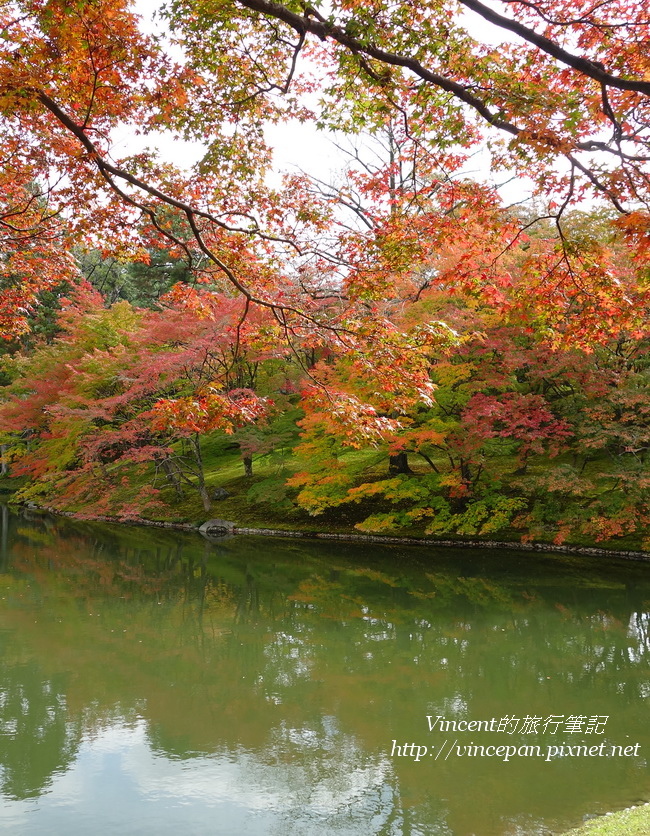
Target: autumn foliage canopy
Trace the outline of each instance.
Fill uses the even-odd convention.
[[[159,10],[155,27],[123,0],[9,0],[0,7],[0,325],[7,349],[2,430],[20,446],[16,467],[61,493],[55,473],[79,490],[81,474],[128,460],[153,463],[177,492],[190,481],[208,503],[199,439],[214,432],[238,437],[245,457],[270,445],[247,437],[291,409],[300,411],[296,465],[285,481],[299,505],[312,513],[373,501],[381,509],[358,523],[373,531],[422,525],[430,532],[488,533],[512,525],[536,537],[548,529],[560,539],[577,530],[600,539],[644,531],[650,518],[646,497],[648,286],[650,250],[650,16],[645,2],[422,0],[311,3],[262,0],[171,0]],[[97,264],[185,264],[185,276],[145,308],[107,299],[84,264],[91,251]],[[266,137],[272,124],[290,131],[305,123],[333,138],[332,178],[292,170],[280,181]],[[200,160],[187,166],[154,150],[161,137],[201,144]],[[350,465],[349,450],[376,450],[391,463],[387,479]],[[50,293],[56,330],[40,343],[33,326]],[[177,462],[178,444],[193,452],[192,473]],[[577,509],[562,519],[563,490]]]

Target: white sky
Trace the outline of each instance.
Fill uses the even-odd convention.
[[[313,124],[296,122],[290,124],[270,125],[265,130],[266,137],[274,152],[274,167],[278,174],[299,169],[323,181],[330,182],[345,165],[345,158],[324,132],[318,131]],[[145,138],[135,136],[132,130],[125,128],[122,133],[116,135],[113,151],[115,156],[137,152],[146,146],[157,148],[163,158],[177,164],[182,158],[188,167],[201,159],[205,148],[200,142],[185,142],[163,133]],[[476,40],[495,47],[502,43],[517,40],[471,11],[464,11],[461,16],[463,24]],[[489,152],[485,149],[482,153],[475,154],[466,167],[465,173],[479,181],[501,183],[508,179],[507,173],[495,178],[491,177]],[[142,16],[144,30],[151,33],[162,34],[164,29],[154,16],[163,4],[154,0],[134,0],[135,11]],[[508,183],[499,191],[505,204],[519,202],[528,197],[531,187],[530,181],[519,179]]]

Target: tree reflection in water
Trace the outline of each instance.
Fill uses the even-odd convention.
[[[386,549],[237,538],[213,546],[191,535],[11,517],[6,522],[0,629],[6,640],[2,658],[3,790],[8,798],[34,798],[73,762],[80,742],[119,718],[139,717],[152,756],[203,767],[206,758],[244,770],[251,794],[267,800],[277,828],[285,833],[327,832],[393,834],[540,833],[578,820],[584,813],[630,803],[650,792],[644,759],[561,759],[550,764],[526,758],[507,764],[481,758],[419,763],[389,757],[392,740],[441,744],[427,729],[426,714],[459,719],[561,714],[609,715],[606,739],[618,744],[638,743],[647,752],[646,700],[650,692],[648,619],[650,586],[644,565],[525,555]],[[479,732],[470,737],[473,743],[554,743],[554,739],[516,736],[506,741]]]

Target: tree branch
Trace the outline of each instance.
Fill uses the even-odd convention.
[[[602,65],[585,58],[572,54],[553,41],[517,21],[512,20],[498,13],[477,0],[458,0],[461,4],[475,12],[490,22],[499,27],[512,32],[568,66],[602,84],[619,89],[639,92],[650,96],[650,82],[631,79],[625,79],[608,73]]]

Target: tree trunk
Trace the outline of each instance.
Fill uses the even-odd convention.
[[[253,461],[252,456],[248,455],[242,456],[245,474],[246,477],[253,477]]]
[[[205,483],[200,443],[200,438],[197,432],[193,437],[187,438],[193,451],[197,467],[197,488],[203,504],[204,510],[209,513],[211,506],[211,500],[207,489]]]
[[[0,476],[8,476],[8,469],[7,458],[6,454],[8,449],[8,445],[3,443],[0,447]]]
[[[167,479],[173,486],[179,499],[183,498],[182,488],[176,464],[171,459],[167,458],[162,460],[161,464]]]
[[[408,464],[408,456],[406,452],[401,452],[397,454],[389,456],[389,475],[405,474],[413,473]]]
[[[203,505],[205,511],[208,512],[211,510],[211,501],[208,490],[206,489],[205,485],[199,485],[198,489]]]

